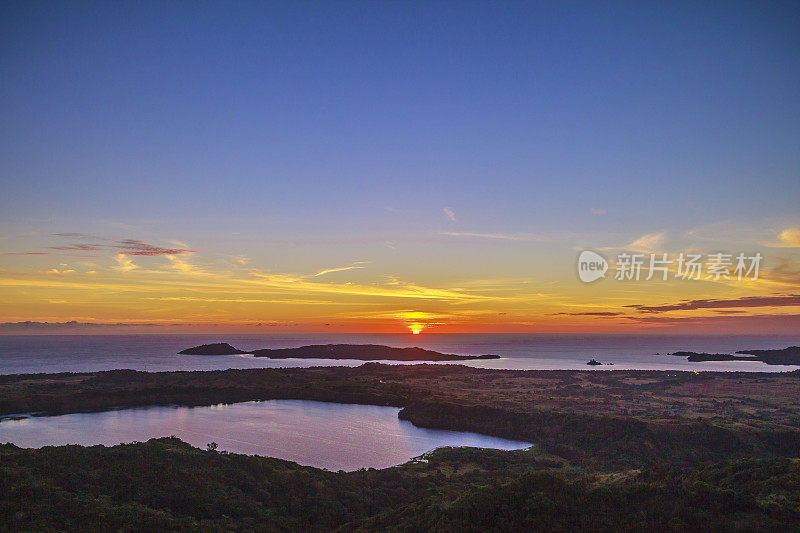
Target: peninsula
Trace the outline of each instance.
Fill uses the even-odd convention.
[[[688,362],[733,361],[750,361],[761,362],[771,365],[800,365],[800,346],[793,346],[782,349],[764,350],[745,350],[737,351],[736,354],[744,354],[741,355],[718,353],[713,354],[709,353],[702,353],[687,351],[681,351],[673,353],[670,355],[681,357],[687,357]]]

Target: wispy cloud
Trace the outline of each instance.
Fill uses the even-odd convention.
[[[454,212],[451,208],[447,207],[442,208],[442,210],[447,217],[453,222],[457,222],[456,216]]]
[[[614,312],[598,311],[596,312],[588,311],[586,312],[573,312],[569,313],[565,312],[553,313],[550,315],[555,316],[582,316],[605,317],[614,317],[624,315],[624,313]]]
[[[783,248],[800,248],[800,228],[785,228],[778,236],[778,242],[765,243],[765,246]]]
[[[114,269],[120,272],[125,273],[133,270],[139,268],[138,266],[133,263],[133,261],[124,254],[118,253],[115,258],[117,265]]]
[[[362,285],[351,283],[325,283],[312,281],[306,277],[288,274],[264,273],[254,270],[250,272],[253,278],[237,279],[239,283],[297,294],[332,294],[397,298],[408,298],[437,300],[458,302],[491,299],[487,297],[449,289],[441,289],[422,286],[411,283],[404,283],[388,286]]]
[[[100,251],[103,245],[85,244],[73,244],[75,245],[61,246],[57,246],[49,247],[50,249],[62,251]]]
[[[459,232],[458,232],[439,232],[440,235],[465,238],[491,239],[517,241],[541,241],[545,239],[542,236],[533,234],[514,234],[492,233]]]
[[[53,235],[61,237],[67,237],[106,241],[109,243],[76,243],[68,245],[55,246],[47,247],[52,250],[65,251],[94,252],[105,250],[112,250],[130,256],[140,256],[179,255],[191,253],[195,253],[196,250],[191,249],[184,243],[177,241],[172,241],[172,243],[180,247],[164,247],[148,243],[140,240],[132,239],[114,240],[78,233],[58,233]]]
[[[0,331],[22,331],[26,330],[41,331],[71,329],[122,327],[150,327],[162,325],[154,323],[124,323],[120,322],[114,323],[92,323],[72,321],[60,322],[51,322],[25,321],[23,322],[8,322],[0,323]]]
[[[205,271],[192,264],[188,261],[175,255],[165,255],[169,262],[168,266],[172,269],[185,274],[204,274]]]
[[[625,249],[638,252],[653,252],[657,251],[657,248],[663,244],[666,234],[665,232],[658,232],[644,235],[635,240],[625,247]]]
[[[653,313],[681,310],[729,308],[770,307],[787,306],[800,306],[800,295],[794,294],[789,295],[777,296],[751,296],[725,300],[705,299],[690,300],[672,304],[654,306],[637,304],[623,306],[635,309],[640,312]]]
[[[1,255],[22,256],[48,255],[51,253],[47,252],[7,252],[0,254]]]
[[[727,315],[705,316],[683,316],[679,317],[665,316],[643,316],[629,315],[622,317],[633,322],[642,324],[663,325],[667,326],[671,325],[690,324],[706,325],[719,324],[738,324],[738,325],[752,328],[754,324],[760,324],[766,327],[774,326],[779,322],[786,322],[800,326],[800,314],[791,314],[793,313],[781,314],[773,313],[769,314]]]
[[[621,246],[609,246],[597,248],[598,250],[611,251],[626,251],[644,253],[651,253],[664,250],[659,250],[659,247],[663,246],[666,236],[666,232],[662,231],[663,232],[656,232],[643,235],[629,243]]]
[[[348,316],[363,319],[397,319],[405,322],[414,321],[421,321],[427,324],[431,324],[433,320],[449,319],[458,316],[452,313],[419,311],[407,309],[397,309],[399,310],[377,311],[372,311],[361,313],[348,313]]]
[[[357,269],[362,269],[366,267],[362,266],[369,263],[361,260],[348,266],[325,269],[321,270],[314,274],[315,277],[331,273],[338,272],[347,271]]]
[[[800,286],[800,265],[797,260],[783,257],[777,257],[772,260],[773,263],[777,262],[777,264],[771,268],[765,270],[764,277],[767,281],[777,285],[782,285],[794,287]]]
[[[356,303],[336,302],[328,300],[281,299],[266,299],[244,298],[227,298],[205,297],[148,297],[149,300],[168,301],[208,302],[223,303],[279,303],[283,304],[304,305],[363,305],[362,303]]]
[[[63,232],[61,233],[53,233],[54,236],[67,237],[84,238],[95,239],[106,240],[101,237],[94,236],[89,234],[72,232]]]
[[[589,212],[595,215],[604,215],[607,213],[605,209],[596,207],[592,207]]]
[[[167,248],[149,244],[142,241],[126,239],[118,242],[114,247],[120,250],[127,255],[142,256],[173,255],[177,255],[196,252],[197,251],[183,248]]]
[[[692,228],[686,231],[683,236],[690,241],[732,244],[750,247],[754,245],[760,245],[770,247],[795,247],[800,246],[800,226],[797,218],[775,219],[752,219],[748,216],[747,220],[739,219],[722,220]]]
[[[53,268],[46,271],[47,274],[51,274],[62,275],[75,273],[75,269],[68,269],[58,270],[57,268]]]

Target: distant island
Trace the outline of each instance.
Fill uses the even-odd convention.
[[[482,359],[500,359],[499,355],[466,356],[453,354],[448,354],[416,347],[402,348],[368,344],[362,345],[340,344],[328,344],[326,345],[309,345],[296,348],[270,349],[255,350],[252,354],[256,357],[266,357],[275,359],[288,358],[352,359],[365,360],[429,361],[471,360]]]
[[[227,343],[219,343],[202,345],[184,350],[178,354],[201,355],[226,355],[252,353],[254,357],[265,357],[273,359],[295,358],[318,359],[352,359],[369,361],[380,360],[409,361],[450,361],[500,359],[500,356],[491,354],[475,356],[468,356],[442,353],[417,347],[401,348],[379,345],[368,344],[364,345],[342,344],[309,345],[296,348],[262,349],[246,352],[238,349]]]
[[[689,362],[707,362],[730,361],[759,361],[759,360],[751,356],[746,357],[720,353],[702,353],[687,351],[682,351],[669,354],[678,357],[686,357]]]
[[[745,350],[737,351],[736,354],[743,354],[745,355],[701,353],[688,351],[675,352],[670,355],[681,357],[687,357],[688,362],[751,361],[761,362],[771,365],[800,365],[800,346],[792,346],[783,349],[765,350]]]
[[[186,349],[179,352],[179,354],[194,355],[225,355],[246,354],[251,352],[243,351],[236,348],[227,343],[215,343],[211,344],[206,344]]]

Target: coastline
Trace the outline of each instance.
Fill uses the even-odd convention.
[[[272,498],[264,499],[262,483],[293,494],[299,484],[310,505],[327,502],[321,512],[331,520],[328,529],[350,525],[368,530],[382,530],[397,524],[423,528],[446,520],[453,505],[469,509],[493,509],[495,502],[514,513],[522,512],[517,495],[556,489],[558,497],[546,492],[534,497],[554,498],[542,525],[589,516],[575,501],[591,502],[592,510],[608,507],[608,527],[626,525],[622,509],[633,509],[665,528],[693,511],[691,523],[734,524],[722,508],[709,511],[692,486],[754,502],[748,520],[763,525],[768,517],[780,525],[794,521],[794,494],[768,512],[756,504],[769,494],[791,490],[800,452],[800,372],[779,373],[588,370],[517,371],[476,369],[461,365],[389,365],[368,362],[360,366],[147,373],[123,370],[104,372],[0,376],[0,413],[10,413],[26,405],[50,414],[94,411],[152,405],[210,405],[260,399],[299,399],[400,407],[398,417],[422,428],[463,431],[533,443],[529,450],[510,451],[470,448],[442,448],[394,468],[333,473],[273,458],[201,450],[170,437],[116,446],[62,446],[28,449],[0,443],[0,473],[12,477],[23,471],[31,474],[12,483],[17,490],[0,496],[0,501],[29,513],[12,518],[25,525],[38,504],[22,497],[32,478],[59,487],[64,479],[80,479],[81,485],[70,484],[70,498],[85,499],[85,494],[114,493],[114,487],[133,485],[161,495],[165,481],[176,495],[196,494],[189,487],[202,478],[203,495],[211,482],[225,493],[243,494],[227,513],[249,521],[252,506],[263,509],[277,504],[269,521],[292,520],[293,527],[309,528],[323,523]],[[126,506],[155,502],[149,513],[161,513],[162,527],[197,528],[211,502],[176,506],[168,499],[142,502],[127,494],[104,504],[104,515],[126,517]],[[127,477],[110,479],[107,487],[89,475],[96,464]],[[94,511],[77,506],[74,523],[86,524]],[[678,516],[662,510],[664,498],[682,505]],[[744,475],[752,481],[743,487],[725,481],[729,475]],[[364,508],[362,502],[383,493],[381,506]],[[235,482],[261,472],[241,493]],[[147,520],[150,515],[141,511],[135,520]],[[426,509],[424,517],[407,507]],[[318,497],[322,486],[331,495]],[[652,495],[640,497],[646,486]]]
[[[159,405],[197,406],[271,399],[297,399],[344,403],[392,406],[402,408],[399,416],[421,427],[467,431],[534,443],[552,450],[568,447],[571,454],[609,465],[628,464],[631,454],[639,461],[701,456],[717,460],[726,457],[746,456],[753,450],[779,455],[800,452],[800,372],[775,374],[626,371],[513,371],[476,369],[460,365],[388,365],[368,363],[358,367],[329,367],[150,373],[125,370],[82,374],[0,376],[0,414],[7,416],[29,413],[48,415]],[[632,449],[620,454],[619,434],[630,434]]]
[[[503,360],[464,361],[467,366],[484,368],[522,370],[581,370],[592,357],[602,362],[614,362],[614,370],[658,370],[782,372],[795,370],[799,367],[772,366],[757,362],[716,362],[690,363],[683,358],[667,356],[667,352],[688,351],[719,353],[758,348],[771,349],[800,344],[800,336],[726,336],[525,334],[521,335],[493,334],[454,334],[433,333],[413,338],[409,335],[322,334],[192,335],[36,335],[0,337],[0,374],[34,373],[89,372],[118,369],[130,369],[146,371],[217,370],[232,368],[272,368],[328,365],[359,366],[364,361],[255,358],[249,355],[214,356],[175,356],[177,352],[189,346],[226,340],[243,350],[262,348],[283,348],[308,344],[337,343],[371,343],[405,347],[417,345],[437,352],[470,355],[497,353]]]

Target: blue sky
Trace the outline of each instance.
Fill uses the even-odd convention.
[[[53,233],[72,232],[151,241],[185,240],[205,254],[257,257],[265,269],[311,270],[356,261],[383,262],[383,273],[437,280],[471,260],[476,278],[558,267],[557,257],[572,257],[575,247],[624,245],[646,234],[666,233],[678,239],[697,228],[732,223],[771,237],[797,225],[800,175],[800,8],[793,2],[557,2],[332,2],[269,3],[82,2],[5,2],[0,10],[0,178],[4,184],[0,214],[6,253],[53,246]],[[447,236],[442,233],[512,236],[539,244],[522,250],[490,238]],[[50,258],[8,258],[8,269],[37,270]],[[453,264],[432,256],[444,248]],[[720,237],[729,246],[753,244]]]

